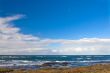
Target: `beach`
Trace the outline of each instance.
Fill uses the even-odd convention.
[[[95,65],[82,67],[72,68],[51,68],[37,69],[28,69],[30,70],[24,69],[7,69],[1,70],[0,68],[0,73],[110,73],[110,64],[97,64]]]

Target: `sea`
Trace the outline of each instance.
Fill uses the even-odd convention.
[[[110,63],[110,55],[0,55],[0,67],[16,68],[21,68],[32,69],[36,69],[40,68],[49,67],[49,66],[51,67],[58,67],[56,68],[61,67],[65,67],[63,66],[68,67],[77,67],[84,66],[88,66],[96,64],[105,64]],[[51,66],[50,65],[48,66],[48,65],[43,67],[44,64],[51,64]],[[65,64],[67,65],[64,65]]]

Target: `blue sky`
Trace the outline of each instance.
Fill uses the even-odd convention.
[[[110,36],[109,14],[109,4],[108,0],[0,0],[0,7],[1,13],[0,11],[0,16],[5,16],[19,14],[23,14],[27,16],[23,19],[16,22],[15,26],[21,28],[21,32],[27,34],[31,34],[39,36],[43,38],[51,38],[70,39],[74,39],[85,38],[85,37],[89,38],[94,37],[109,38]]]
[[[64,54],[71,55],[69,54],[76,55],[95,54],[99,55],[106,54],[108,55],[110,52],[110,25],[110,1],[108,0],[0,0],[0,53],[1,55],[5,54],[11,54],[9,55],[16,54],[36,54],[40,55],[45,54],[47,55],[54,54],[60,55]]]

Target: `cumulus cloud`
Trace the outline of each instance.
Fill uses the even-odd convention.
[[[84,54],[82,55],[87,54],[109,54],[110,52],[110,39],[94,38],[84,38],[76,40],[57,39],[45,39],[47,38],[42,39],[39,37],[28,34],[27,35],[25,34],[20,33],[21,29],[17,27],[16,27],[11,23],[15,20],[16,20],[20,19],[24,17],[24,15],[16,15],[14,16],[4,17],[0,17],[0,53],[1,55],[12,54],[20,54],[18,55],[23,54],[48,54],[46,55],[53,54],[61,54],[59,55],[68,54],[79,55]],[[55,46],[56,43],[59,46]]]

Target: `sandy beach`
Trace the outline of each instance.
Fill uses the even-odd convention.
[[[35,70],[37,69],[32,70],[18,69],[3,69],[5,70],[1,69],[0,68],[0,73],[110,73],[110,64],[95,64],[97,65],[83,67],[73,68],[51,68],[41,69]]]

